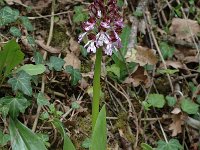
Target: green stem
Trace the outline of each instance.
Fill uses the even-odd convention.
[[[94,130],[94,127],[99,113],[99,109],[100,93],[101,88],[100,83],[101,67],[102,50],[103,49],[97,49],[96,56],[94,72],[93,88],[93,94],[92,109],[92,130]]]

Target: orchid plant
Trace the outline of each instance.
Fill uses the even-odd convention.
[[[100,84],[101,64],[102,52],[107,55],[111,56],[113,52],[113,51],[117,51],[117,49],[121,47],[121,40],[119,36],[122,30],[123,26],[123,19],[119,12],[119,9],[117,5],[117,0],[94,0],[94,1],[89,7],[89,16],[90,16],[88,20],[82,24],[82,27],[84,31],[83,33],[79,35],[79,43],[85,39],[87,41],[84,47],[87,49],[87,52],[91,52],[96,53],[96,57],[94,74],[93,87],[93,91],[92,112],[92,128],[94,129],[95,124],[99,113],[100,88]]]

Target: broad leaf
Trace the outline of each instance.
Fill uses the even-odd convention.
[[[43,61],[43,57],[41,53],[39,52],[35,52],[34,55],[35,64],[42,64],[44,60]]]
[[[3,74],[4,72],[4,76],[6,76],[10,73],[12,69],[21,63],[24,57],[24,54],[22,53],[18,44],[15,40],[12,40],[10,41],[5,45],[4,46],[0,52],[0,75]],[[2,73],[3,69],[5,71]]]
[[[174,97],[168,96],[166,96],[166,99],[169,106],[171,107],[175,105],[177,101]]]
[[[34,29],[31,23],[28,18],[28,17],[23,16],[21,17],[20,18],[22,22],[22,23],[28,31],[33,31]]]
[[[48,105],[49,105],[49,101],[47,99],[44,95],[44,94],[40,92],[37,97],[37,103],[39,106]]]
[[[110,72],[114,73],[119,79],[120,77],[120,69],[117,64],[114,64],[110,66],[105,67],[107,68],[105,69],[109,72]]]
[[[107,139],[107,135],[106,120],[106,110],[105,105],[104,105],[99,113],[94,129],[92,135],[92,139],[90,147],[90,150],[106,150]]]
[[[65,70],[65,71],[71,75],[71,81],[70,81],[73,86],[77,84],[80,79],[81,81],[81,74],[79,70],[77,69],[75,69],[71,66],[67,66]]]
[[[21,36],[22,35],[20,30],[16,27],[11,27],[9,31],[14,37],[16,37],[20,38]]]
[[[59,122],[61,121],[55,118],[52,123],[53,123],[56,128],[57,128],[64,140],[63,150],[76,150],[73,144],[70,139],[65,132],[64,128],[61,122]]]
[[[164,142],[165,141],[160,140],[157,142],[158,146],[156,149],[157,150],[183,150],[182,146],[181,145],[178,140],[174,139],[170,139],[168,143]]]
[[[167,45],[169,44],[165,42],[161,42],[159,45],[161,50],[161,52],[163,56],[164,59],[171,58],[172,58],[173,54],[174,54],[175,48],[169,45]]]
[[[31,81],[31,76],[26,73],[27,72],[21,71],[15,76],[17,77],[10,78],[8,81],[8,83],[12,85],[12,89],[15,91],[19,90],[23,92],[25,94],[29,96],[33,95],[32,94],[32,89],[30,79]]]
[[[78,23],[82,22],[86,20],[88,16],[86,12],[84,12],[84,10],[83,6],[75,6],[74,10],[75,12],[75,13],[73,17],[73,21],[74,23]]]
[[[19,70],[23,70],[28,74],[32,76],[35,75],[41,74],[45,72],[46,68],[43,64],[34,65],[32,64],[25,64],[27,65],[23,65],[23,66],[19,68]]]
[[[10,119],[9,129],[11,138],[11,142],[12,150],[47,150],[42,140],[28,128],[19,121],[18,120],[14,120]]]
[[[199,109],[199,105],[193,102],[188,98],[186,99],[181,100],[181,109],[185,112],[189,114],[196,114],[197,113]]]
[[[163,95],[161,94],[150,94],[147,101],[151,106],[159,108],[163,108],[164,104],[165,104],[165,100]]]
[[[0,130],[0,146],[2,146],[6,145],[9,140],[10,142],[10,135],[6,134],[2,134],[4,133]]]
[[[2,107],[7,108],[9,113],[12,118],[16,118],[19,114],[20,112],[23,113],[24,113],[26,108],[27,108],[29,104],[26,98],[22,97],[4,97],[0,99],[0,105],[1,103]]]
[[[18,19],[19,15],[19,11],[15,9],[10,8],[12,7],[6,6],[4,7],[0,10],[0,26],[3,26],[16,21]]]
[[[51,56],[50,59],[50,63],[48,63],[48,65],[51,71],[52,69],[53,68],[57,71],[61,71],[63,66],[65,63],[65,61],[61,58],[55,56]]]

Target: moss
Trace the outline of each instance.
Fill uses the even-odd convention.
[[[64,27],[56,26],[55,27],[53,33],[52,42],[52,46],[61,47],[59,48],[64,49],[67,45],[67,41],[68,39],[66,33],[66,29]]]

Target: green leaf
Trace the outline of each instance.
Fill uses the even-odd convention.
[[[169,96],[166,96],[166,99],[169,106],[172,107],[176,104],[177,100],[173,97]]]
[[[40,133],[36,133],[36,134],[40,139],[41,140],[42,140],[44,144],[48,147],[50,147],[50,143],[48,142],[49,140],[49,135],[47,134]]]
[[[161,49],[161,53],[162,53],[164,59],[171,58],[172,58],[173,55],[175,50],[175,47],[173,47],[169,45],[167,45],[169,44],[165,42],[161,42],[159,45],[160,49]]]
[[[7,107],[9,111],[8,111],[10,115],[12,118],[16,118],[19,114],[20,112],[23,113],[24,113],[26,108],[27,108],[29,104],[26,98],[22,97],[4,97],[0,99],[1,101],[2,106]]]
[[[105,105],[104,105],[99,113],[94,129],[94,130],[92,134],[92,139],[90,147],[90,150],[106,150],[107,139],[107,135],[106,120],[106,110]]]
[[[27,72],[21,71],[15,76],[17,77],[10,78],[8,81],[9,84],[11,84],[13,90],[15,91],[19,90],[23,92],[25,94],[29,96],[33,95],[32,94],[32,89],[30,79],[31,81],[31,76],[26,73]]]
[[[23,25],[24,25],[28,32],[29,31],[33,31],[34,29],[31,23],[28,18],[29,17],[23,16],[19,18],[21,19]]]
[[[46,69],[46,67],[42,64],[35,65],[31,64],[27,64],[22,66],[19,68],[19,71],[22,70],[26,72],[28,74],[32,76],[34,75],[38,75],[44,73]]]
[[[147,101],[151,106],[159,108],[163,108],[164,104],[165,104],[165,100],[163,95],[161,94],[150,94]]]
[[[6,6],[4,7],[0,10],[0,26],[3,26],[16,21],[18,19],[19,15],[19,11],[15,9],[10,8],[12,7]]]
[[[0,52],[0,77],[2,73],[3,75],[3,69],[4,71],[4,76],[5,76],[9,75],[12,69],[21,63],[24,57],[24,54],[22,53],[18,44],[15,40],[12,40],[10,41],[5,45],[4,46]]]
[[[51,56],[50,59],[50,63],[48,65],[51,71],[53,67],[56,71],[61,71],[63,66],[65,63],[65,61],[61,58],[55,56]]]
[[[12,120],[10,117],[9,132],[10,130],[11,142],[12,150],[47,150],[42,140],[28,128],[19,121],[17,120]]]
[[[56,128],[57,128],[61,135],[64,139],[64,141],[63,150],[76,150],[73,144],[70,139],[65,132],[64,128],[62,124],[59,119],[55,118],[52,123],[53,123]]]
[[[43,57],[40,52],[34,52],[34,56],[35,64],[42,64],[44,60],[43,61]]]
[[[178,140],[174,139],[170,139],[168,143],[164,142],[165,141],[160,140],[157,142],[158,146],[156,149],[157,150],[182,150],[183,149],[181,145]]]
[[[80,79],[81,81],[81,74],[79,70],[77,69],[75,69],[71,66],[66,66],[66,67],[65,71],[71,75],[71,80],[70,81],[73,86],[77,84]]]
[[[79,104],[76,102],[72,102],[71,108],[72,107],[74,109],[79,109],[80,108],[80,104]]]
[[[199,109],[199,105],[193,102],[188,98],[186,99],[181,100],[181,109],[185,112],[189,114],[196,114],[197,113]]]
[[[91,143],[91,139],[90,138],[86,138],[82,143],[81,147],[82,145],[82,147],[87,149],[88,148],[90,147]]]
[[[0,146],[5,146],[6,145],[9,140],[10,142],[10,135],[8,134],[3,134],[3,133],[0,129]]]
[[[169,75],[174,74],[180,71],[177,69],[160,69],[156,71],[161,74],[171,74]]]
[[[21,36],[22,35],[20,30],[16,27],[11,27],[9,31],[14,37],[16,37],[20,38]]]
[[[153,148],[149,145],[145,143],[141,143],[141,146],[142,150],[153,150]]]
[[[110,72],[114,73],[119,79],[120,77],[120,69],[117,64],[114,64],[110,66],[105,67],[107,68],[105,69],[109,72]]]
[[[37,103],[39,106],[48,105],[50,104],[48,100],[46,98],[43,93],[40,92],[37,97]]]
[[[88,18],[88,14],[84,11],[84,7],[82,6],[75,6],[74,10],[75,12],[74,16],[73,17],[73,22],[75,23],[79,23],[84,21]]]
[[[36,43],[35,44],[35,40],[31,35],[27,35],[26,37],[29,44],[33,47],[34,47]]]

